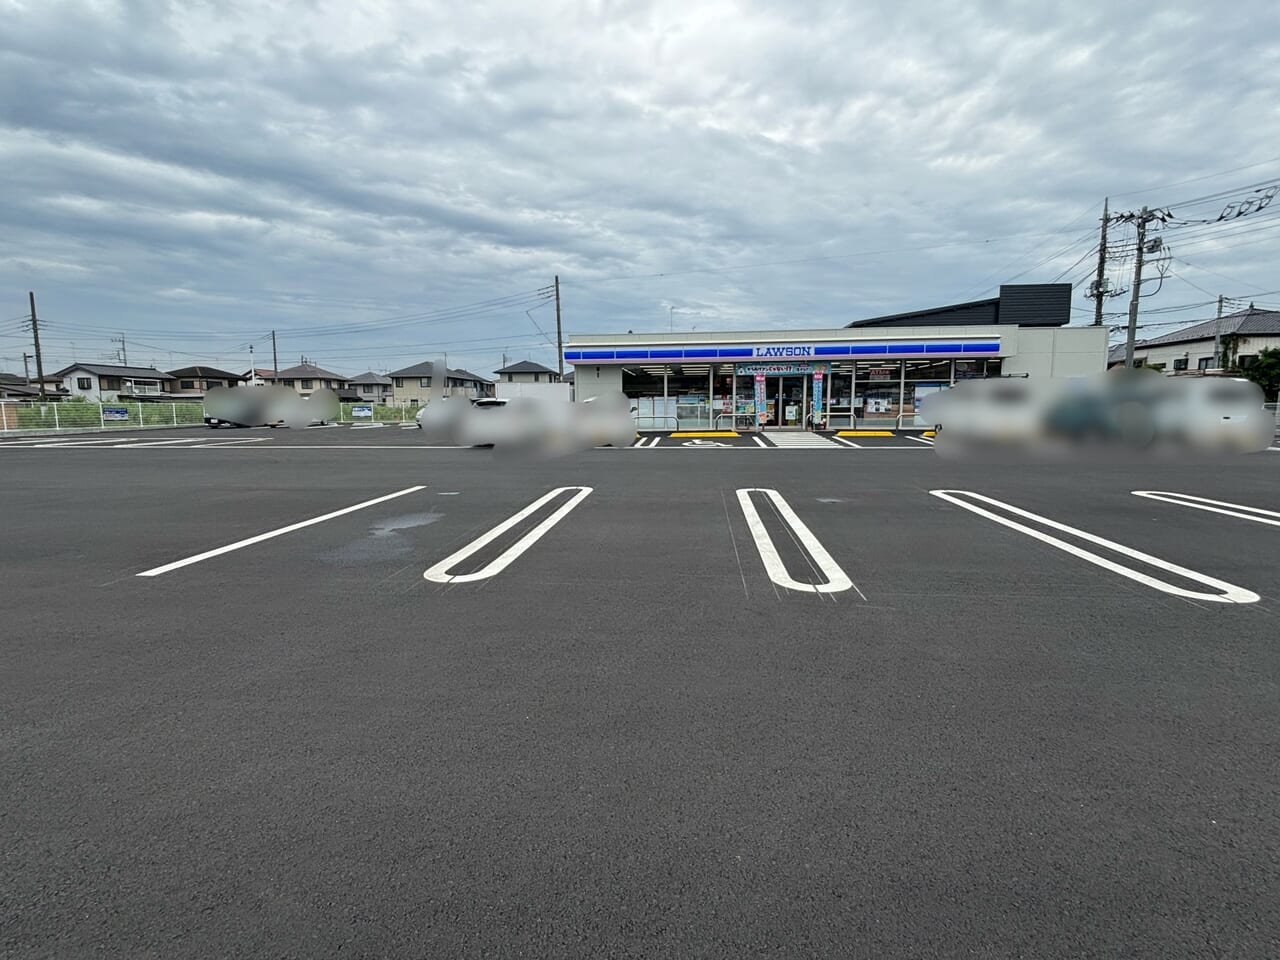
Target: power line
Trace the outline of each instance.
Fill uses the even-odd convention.
[[[578,285],[633,280],[659,279],[696,274],[716,274],[767,267],[793,265],[902,253],[910,253],[956,246],[982,245],[1032,237],[1052,237],[1060,234],[1054,233],[1025,233],[1001,237],[949,242],[900,248],[861,251],[844,254],[744,264],[717,268],[701,268],[645,274],[620,275],[611,277],[562,280],[562,285]]]
[[[1084,253],[1076,262],[1065,269],[1052,280],[1051,283],[1056,283],[1060,281],[1062,277],[1074,270],[1078,265],[1098,251],[1098,246],[1096,245]],[[1094,272],[1091,268],[1090,275]]]
[[[1218,172],[1159,186],[1118,193],[1114,192],[1110,196],[1130,196],[1158,191],[1188,184],[1217,178],[1245,170],[1280,162],[1280,156],[1272,158]]]
[[[1252,286],[1257,287],[1257,285],[1231,278],[1212,270],[1186,260],[1185,258],[1171,254],[1169,258],[1185,265],[1209,274],[1216,276],[1233,284],[1238,284],[1242,283],[1247,286]]]
[[[989,281],[1000,278],[1009,267],[1037,252],[1050,241],[1046,238],[1025,253],[1008,262],[993,274],[986,277],[979,283],[965,289],[963,293],[951,298],[953,300],[964,300],[975,293],[979,295],[990,290]],[[1057,234],[1064,233],[1095,209],[1091,204],[1078,215],[1066,224],[1058,229]]]

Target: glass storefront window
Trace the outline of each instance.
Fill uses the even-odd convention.
[[[902,360],[889,360],[887,361],[857,361],[855,368],[855,378],[859,381],[896,382],[900,380]]]
[[[905,380],[941,381],[949,383],[951,379],[951,359],[944,359],[940,360],[905,360]]]
[[[663,378],[661,374],[654,374],[628,368],[624,368],[622,372],[622,388],[625,395],[632,398],[649,397],[663,397]]]
[[[1001,375],[1002,363],[1002,358],[991,358],[987,359],[959,359],[955,361],[955,380],[978,379],[989,377],[997,377]]]

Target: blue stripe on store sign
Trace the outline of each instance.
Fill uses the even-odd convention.
[[[852,347],[845,345],[843,346],[816,346],[813,353],[817,356],[848,356]]]
[[[900,344],[890,346],[887,352],[894,354],[920,354],[925,352],[925,346],[922,344]]]
[[[615,359],[621,360],[624,359],[648,359],[650,354],[649,350],[617,350],[614,354]]]
[[[752,358],[752,348],[723,348],[716,351],[719,358]]]
[[[851,355],[882,355],[886,353],[888,349],[886,345],[854,345],[849,348]]]

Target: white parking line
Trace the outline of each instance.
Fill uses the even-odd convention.
[[[271,531],[190,557],[170,563],[136,574],[140,577],[152,577],[255,544],[310,526],[424,489],[425,485],[417,485],[402,490]]]
[[[266,442],[272,439],[271,437],[260,437],[256,438],[248,438],[233,440],[218,440],[208,441],[198,444],[195,448],[206,448],[228,446],[237,446],[247,444]]]
[[[909,436],[905,439],[907,439],[923,444],[930,446],[932,446],[933,442],[926,438],[913,436]]]
[[[1131,494],[1140,497],[1211,512],[1280,527],[1280,512],[1273,511],[1185,494],[1163,491],[1135,491]]]
[[[1261,597],[1254,592],[1180,566],[1109,540],[983,495],[963,490],[930,490],[932,495],[1032,537],[1117,574],[1169,594],[1185,598],[1213,602],[1245,604],[1257,602]],[[1198,583],[1217,589],[1221,593],[1204,593],[1184,589],[997,514],[959,498],[966,497],[983,502],[1095,544],[1122,555]]]
[[[791,590],[823,594],[841,592],[854,586],[852,582],[777,490],[764,488],[744,488],[736,491],[740,505],[762,561],[771,580],[776,584]],[[751,493],[761,493],[770,499],[778,512],[827,580],[823,585],[798,582],[789,575],[781,558],[750,497]]]
[[[861,450],[863,446],[843,438],[834,435],[830,438],[837,443]]]
[[[578,486],[556,488],[521,510],[473,542],[425,571],[423,575],[425,580],[441,583],[455,583],[472,582],[492,577],[499,573],[537,541],[593,491],[591,487]],[[448,571],[480,550],[558,496],[569,491],[579,491],[549,516],[534,527],[499,556],[481,569],[468,574],[450,575]]]
[[[770,448],[770,445],[762,438],[758,436],[753,436],[752,438],[756,444],[760,447],[768,449]]]
[[[205,437],[189,437],[178,439],[169,439],[154,441],[138,441],[113,444],[117,447],[150,447],[183,444],[198,444],[205,440]]]
[[[43,440],[30,445],[42,448],[69,447],[76,447],[98,445],[121,445],[121,436],[115,436],[107,438],[70,440],[59,441],[55,440]]]

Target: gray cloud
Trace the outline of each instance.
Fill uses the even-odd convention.
[[[362,330],[369,322],[535,289],[561,274],[569,330],[666,329],[670,306],[683,327],[818,325],[975,295],[1062,249],[1024,280],[1077,279],[1067,268],[1089,250],[1102,198],[1267,160],[1280,108],[1266,79],[1280,71],[1279,14],[1267,0],[1236,4],[1228,18],[1194,2],[1143,9],[1096,3],[1057,8],[1021,3],[656,2],[494,3],[414,9],[308,1],[261,10],[258,4],[0,2],[0,159],[6,171],[0,274],[19,314],[28,287],[42,298],[51,351],[105,351],[110,330],[127,329],[141,341],[231,363],[240,345],[276,327],[289,330],[290,355],[304,352],[343,370],[421,359],[441,349],[475,369],[490,369],[505,347],[549,362],[554,355],[520,308],[446,324]],[[1271,233],[1185,245],[1185,280],[1238,297],[1279,288]],[[1162,191],[1118,197],[1117,204],[1164,203],[1280,174],[1278,163]],[[1192,283],[1170,279],[1157,303],[1167,307],[1207,299]],[[14,331],[1,328],[0,356],[22,351]],[[306,335],[348,323],[351,337]]]

